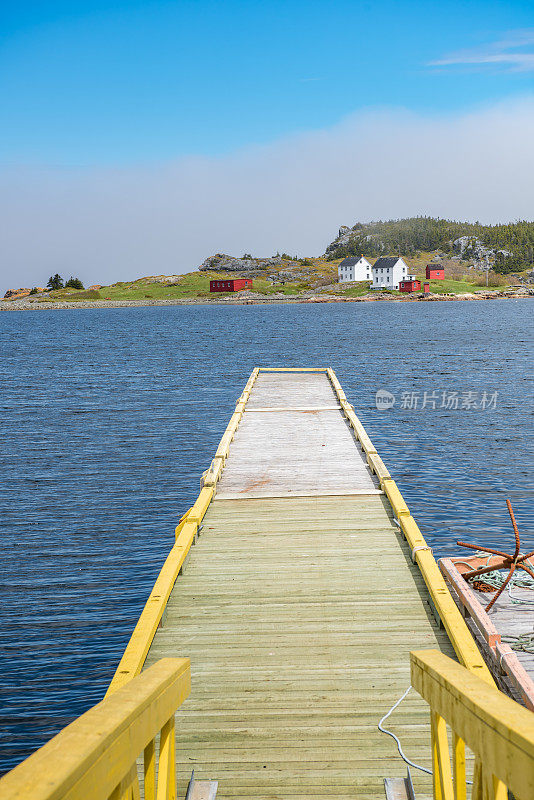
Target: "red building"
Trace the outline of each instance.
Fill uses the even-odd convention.
[[[443,266],[439,265],[426,265],[426,280],[444,280],[444,270]]]
[[[430,292],[430,284],[425,282],[423,288],[424,294],[429,294]]]
[[[409,292],[420,291],[421,287],[421,283],[418,279],[412,278],[407,279],[399,281],[399,292]]]
[[[210,292],[236,292],[244,290],[252,290],[252,279],[218,279],[210,281]]]

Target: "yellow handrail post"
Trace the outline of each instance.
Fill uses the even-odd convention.
[[[161,731],[160,742],[159,768],[158,772],[157,793],[157,800],[176,800],[175,758],[174,753],[175,732],[174,719],[174,715],[163,727]]]
[[[453,731],[452,745],[453,747],[453,770],[454,792],[454,800],[467,800],[466,777],[465,750],[465,742]]]
[[[143,758],[144,766],[144,796],[145,800],[156,800],[156,783],[155,760],[155,744],[154,740],[151,740],[144,750]]]
[[[465,778],[464,744],[476,755],[471,800],[506,800],[508,788],[517,800],[530,800],[534,795],[534,715],[491,685],[481,677],[439,652],[431,650],[410,653],[412,685],[430,706],[432,725],[432,748],[434,780],[434,796],[435,800],[462,799],[467,795],[459,783]],[[454,795],[452,790],[451,771],[445,722],[453,731],[455,784]]]
[[[434,795],[434,800],[453,800],[453,788],[451,771],[449,750],[445,720],[438,714],[431,710],[431,727],[432,749],[433,773]]]
[[[473,783],[472,796],[471,800],[484,800],[483,795],[483,788],[482,765],[479,757],[475,761],[473,776]]]
[[[160,751],[156,793],[157,800],[176,800],[175,735],[175,713],[190,692],[190,659],[165,658],[131,680],[73,722],[42,747],[0,780],[0,797],[4,800],[101,800],[140,800],[140,789],[137,768],[137,758],[144,753],[144,787],[146,800],[153,800],[156,781],[155,737],[160,733]]]

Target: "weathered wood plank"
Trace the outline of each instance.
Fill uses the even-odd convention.
[[[275,411],[265,414],[245,414],[230,447],[229,456],[217,489],[217,499],[326,494],[345,495],[352,493],[374,493],[379,490],[378,480],[373,476],[361,452],[355,445],[354,437],[341,412],[329,411],[302,412],[298,411]]]
[[[383,776],[405,775],[403,762],[395,756],[394,742],[378,733],[375,724],[409,685],[409,649],[437,647],[452,656],[448,639],[431,618],[423,582],[383,495],[362,497],[314,497],[294,499],[224,500],[212,503],[204,519],[204,527],[187,572],[175,586],[168,605],[166,626],[156,634],[147,664],[169,652],[192,657],[192,694],[177,717],[177,761],[181,777],[194,766],[197,777],[219,780],[218,798],[249,796],[270,798],[289,794],[323,797],[344,796],[350,787],[362,797],[384,798]],[[427,766],[430,758],[428,708],[417,696],[409,696],[391,720],[391,727],[400,735],[411,756]],[[424,779],[415,785],[420,797],[429,796],[431,784]]]

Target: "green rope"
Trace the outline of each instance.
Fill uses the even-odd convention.
[[[508,643],[513,650],[526,652],[534,655],[534,632],[530,633],[526,633],[518,636],[505,635],[501,636],[502,641]]]
[[[531,601],[512,596],[511,588],[524,588],[534,590],[534,579],[527,573],[523,570],[517,569],[507,586],[509,596],[512,604],[520,605],[523,604],[529,605],[534,603],[534,595]],[[503,571],[495,570],[480,576],[476,576],[470,580],[480,581],[487,584],[497,591],[503,584],[508,574]],[[477,551],[476,555],[480,557],[489,555],[483,551]],[[534,566],[531,563],[529,559],[524,562],[534,570]],[[487,565],[489,565],[492,557],[490,554],[487,561]]]

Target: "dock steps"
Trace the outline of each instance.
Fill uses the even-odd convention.
[[[193,771],[188,786],[185,798],[185,800],[215,800],[218,787],[218,781],[210,780],[196,780],[194,776],[194,769]]]
[[[415,797],[413,785],[409,768],[407,769],[407,778],[384,778],[384,785],[386,800],[415,800]]]

